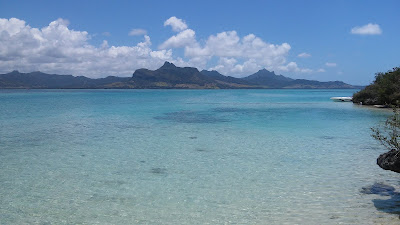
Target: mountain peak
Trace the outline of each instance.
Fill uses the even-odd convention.
[[[274,75],[276,75],[274,71],[270,71],[264,68],[264,69],[259,70],[257,73],[266,73]]]
[[[169,69],[176,68],[176,66],[174,64],[167,61],[163,64],[163,66],[159,68],[161,69]]]
[[[268,86],[270,88],[281,88],[288,85],[288,83],[293,81],[293,79],[280,75],[276,75],[274,71],[269,71],[265,69],[262,69],[257,72],[244,78],[243,79],[255,84],[259,84]]]
[[[13,71],[8,74],[17,74],[21,73],[17,70],[13,70]]]

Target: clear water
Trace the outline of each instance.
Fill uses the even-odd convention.
[[[335,96],[351,96],[355,90],[0,90],[0,224],[398,224],[400,208],[396,193],[400,188],[400,175],[380,169],[376,164],[376,157],[386,150],[371,138],[369,128],[384,120],[390,112],[343,103],[332,102],[329,98]],[[395,194],[364,193],[366,188],[383,184],[396,188]]]

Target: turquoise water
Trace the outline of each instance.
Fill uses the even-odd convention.
[[[0,224],[398,224],[400,209],[396,194],[400,187],[400,175],[380,169],[376,164],[376,157],[386,151],[371,138],[369,128],[384,120],[391,112],[344,103],[332,102],[329,98],[335,96],[350,96],[357,90],[0,90]],[[394,194],[376,193],[372,187],[382,185],[395,188]]]

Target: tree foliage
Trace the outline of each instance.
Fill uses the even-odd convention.
[[[384,146],[389,150],[393,150],[400,151],[400,116],[399,112],[397,108],[393,108],[393,115],[388,118],[382,127],[375,127],[371,128],[372,132],[373,132],[371,136],[381,143]]]
[[[366,87],[362,90],[358,92],[353,95],[353,103],[361,103],[367,105],[392,105],[399,106],[400,102],[400,67],[397,67],[385,73],[380,72],[376,74],[374,82]]]

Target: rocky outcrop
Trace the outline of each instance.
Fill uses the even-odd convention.
[[[377,164],[383,169],[386,170],[390,170],[395,172],[400,173],[400,152],[395,150],[396,149],[393,149],[390,151],[380,155],[377,160]]]

